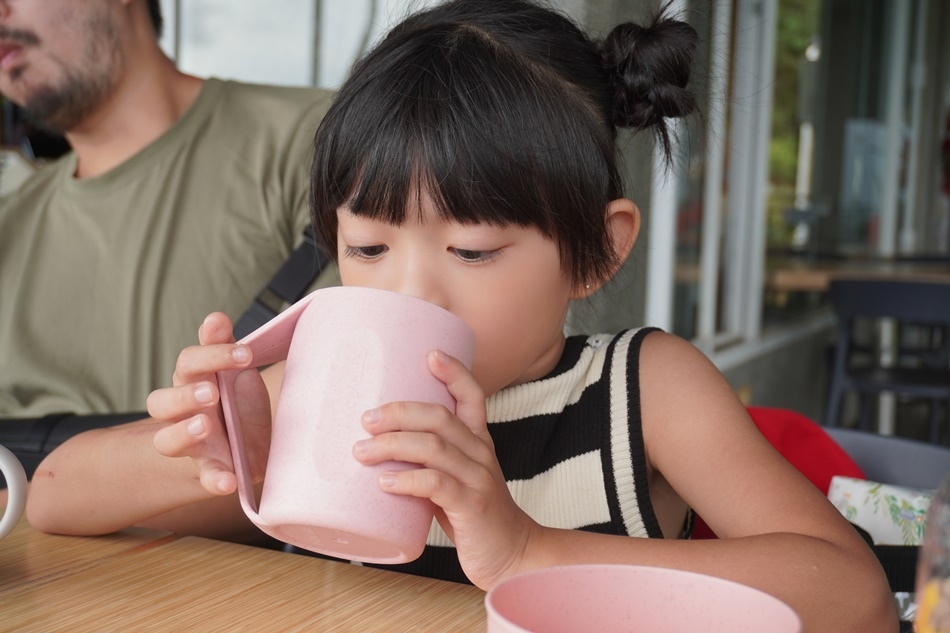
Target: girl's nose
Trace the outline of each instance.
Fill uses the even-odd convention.
[[[394,288],[396,292],[418,298],[442,307],[448,309],[447,295],[436,278],[435,271],[408,272],[402,275]]]

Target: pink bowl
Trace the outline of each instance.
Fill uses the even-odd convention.
[[[671,633],[763,633],[802,633],[802,622],[790,607],[771,595],[738,583],[702,574],[662,568],[626,565],[577,565],[546,568],[512,577],[491,589],[485,597],[488,633],[572,633],[587,631],[602,633],[628,633],[636,631]]]

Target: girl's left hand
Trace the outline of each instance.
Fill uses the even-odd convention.
[[[523,555],[534,532],[542,529],[512,499],[495,454],[493,442],[487,429],[485,399],[482,389],[461,362],[435,350],[428,355],[428,366],[434,376],[445,383],[456,402],[455,416],[443,406],[416,402],[395,402],[367,412],[363,417],[363,425],[374,437],[358,442],[353,452],[361,463],[368,465],[394,460],[420,464],[421,468],[383,473],[379,485],[385,492],[427,498],[437,506],[436,518],[456,547],[462,568],[472,583],[486,590],[502,579],[517,572]]]

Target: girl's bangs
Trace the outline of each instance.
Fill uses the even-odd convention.
[[[548,117],[538,116],[540,99],[531,88],[534,80],[512,60],[500,55],[478,37],[425,33],[413,44],[414,54],[389,65],[389,73],[376,73],[351,95],[344,124],[338,126],[338,139],[327,174],[344,203],[354,214],[396,224],[404,222],[412,209],[417,209],[422,193],[429,196],[441,218],[466,223],[534,225],[550,236],[552,229],[546,201],[541,198],[551,157],[561,153],[560,148],[546,147],[537,139],[558,138],[564,133],[552,131]],[[464,49],[471,44],[483,49],[474,54],[465,54]]]

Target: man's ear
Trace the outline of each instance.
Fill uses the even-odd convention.
[[[617,273],[619,269],[626,260],[635,243],[638,236],[641,224],[641,217],[639,209],[630,199],[621,198],[612,201],[607,205],[606,218],[607,232],[613,248],[615,258],[614,265],[607,278],[589,280],[575,290],[575,299],[586,298],[592,294]]]

